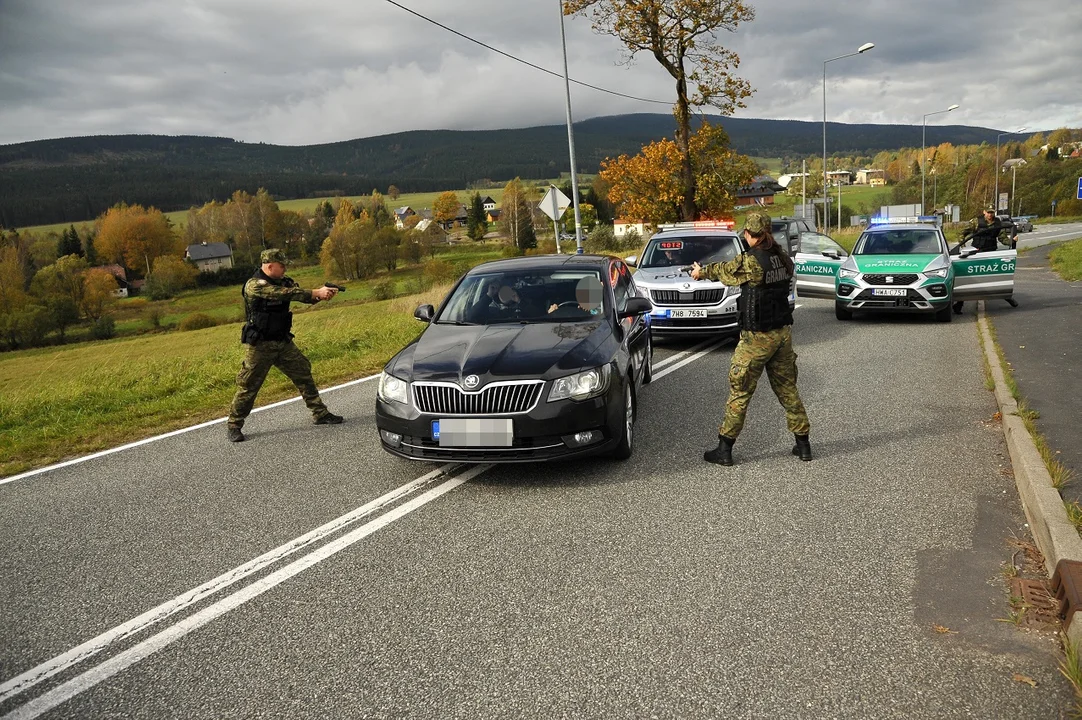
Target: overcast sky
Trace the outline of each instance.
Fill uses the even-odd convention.
[[[455,36],[383,0],[324,0],[315,4],[292,0],[0,0],[0,144],[58,137],[131,133],[215,135],[246,141],[293,145],[324,143],[416,129],[493,129],[564,123],[564,82]],[[756,91],[738,117],[823,121],[822,62],[873,41],[873,51],[827,64],[828,120],[857,123],[921,124],[923,115],[959,103],[958,111],[928,118],[928,124],[962,124],[1002,129],[1082,127],[1082,0],[865,0],[861,3],[750,0],[757,17],[721,39],[742,58],[738,72]],[[635,112],[670,112],[675,94],[671,78],[648,55],[625,67],[617,40],[594,34],[587,18],[565,19],[570,76],[600,87],[665,103],[639,102],[572,85],[573,119]],[[519,58],[561,73],[559,0],[400,0],[400,4]]]

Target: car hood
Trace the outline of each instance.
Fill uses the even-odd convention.
[[[923,271],[927,266],[942,255],[937,253],[933,254],[877,255],[855,255],[851,257],[857,268],[862,273],[911,273]]]
[[[668,268],[642,268],[635,271],[632,276],[636,283],[657,288],[670,288],[688,292],[697,289],[702,289],[722,286],[720,282],[706,280],[695,281],[685,272],[680,271],[679,267],[670,267]]]
[[[460,383],[466,376],[477,375],[483,384],[499,380],[532,378],[551,379],[607,363],[615,353],[616,343],[610,326],[601,319],[583,322],[565,323],[505,324],[464,326],[431,324],[420,337],[388,363],[386,371],[408,381],[446,381]]]

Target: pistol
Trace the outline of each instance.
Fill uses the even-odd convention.
[[[326,282],[323,286],[330,288],[335,289],[339,292],[345,292],[347,287],[342,286],[332,283]]]

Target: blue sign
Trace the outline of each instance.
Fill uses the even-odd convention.
[[[1082,177],[1080,177],[1078,181],[1078,186],[1077,199],[1082,200]]]

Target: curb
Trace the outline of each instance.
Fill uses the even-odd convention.
[[[1032,534],[1043,555],[1047,574],[1051,578],[1059,561],[1064,559],[1082,561],[1082,538],[1067,516],[1062,497],[1052,483],[1051,477],[1034,442],[1018,412],[1018,406],[1007,387],[1005,378],[985,314],[985,301],[979,302],[978,327],[984,342],[984,351],[995,385],[994,391],[1001,415],[1001,425],[1005,436],[1017,487]],[[1071,623],[1067,633],[1073,643],[1082,643],[1082,623]]]

